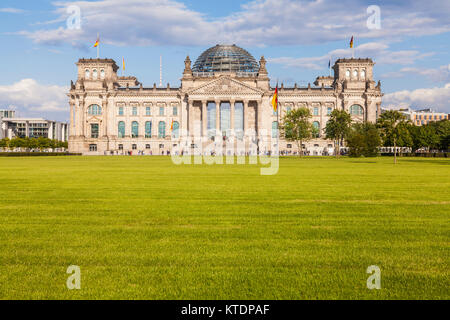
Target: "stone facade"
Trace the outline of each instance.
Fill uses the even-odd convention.
[[[275,114],[270,103],[275,89],[271,87],[264,57],[260,59],[258,73],[218,72],[205,74],[194,72],[191,68],[191,60],[187,56],[180,87],[173,88],[144,87],[135,77],[119,77],[117,73],[118,67],[114,61],[109,59],[81,59],[78,63],[78,80],[72,84],[69,94],[70,108],[70,128],[69,151],[87,154],[167,154],[180,143],[184,131],[189,135],[200,134],[210,138],[228,136],[226,131],[253,130],[257,134],[271,132],[281,118],[291,109],[302,107],[309,107],[313,115],[312,121],[320,130],[320,136],[308,142],[305,146],[309,154],[319,155],[331,152],[332,142],[325,140],[323,131],[331,113],[336,108],[346,110],[351,113],[355,121],[366,121],[375,122],[380,113],[382,95],[380,85],[373,81],[373,61],[369,59],[338,59],[333,67],[335,77],[318,77],[313,86],[287,88],[282,85],[279,89],[279,116]],[[290,153],[296,152],[295,144],[282,140],[279,143],[279,151]],[[262,152],[272,151],[265,148]]]

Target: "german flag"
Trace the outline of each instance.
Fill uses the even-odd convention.
[[[274,112],[277,112],[278,108],[278,82],[277,84],[274,95],[273,94],[272,102],[271,102]]]
[[[94,45],[94,47],[98,47],[100,42],[99,36],[98,36],[96,41]]]
[[[352,36],[350,43],[350,48],[353,48],[354,46],[354,37]]]
[[[171,125],[170,130],[173,131],[174,124],[174,120],[173,119]]]

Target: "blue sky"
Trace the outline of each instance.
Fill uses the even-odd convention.
[[[351,36],[355,35],[356,57],[372,57],[375,62],[375,80],[381,80],[385,96],[383,102],[386,107],[412,106],[417,108],[430,107],[450,113],[450,1],[404,1],[314,0],[260,0],[254,1],[156,0],[46,1],[42,0],[21,2],[8,0],[2,0],[0,7],[0,31],[2,71],[0,78],[0,108],[14,108],[22,116],[44,116],[51,119],[68,120],[68,106],[65,94],[71,80],[76,80],[75,62],[80,58],[96,57],[96,50],[92,47],[98,31],[101,37],[101,57],[115,59],[119,64],[124,56],[127,64],[126,75],[134,75],[147,87],[159,82],[159,56],[163,56],[164,84],[178,85],[187,55],[194,61],[206,49],[219,43],[234,43],[248,50],[257,59],[264,55],[268,61],[268,70],[273,83],[277,79],[287,85],[312,83],[317,75],[328,75],[328,59],[352,56],[348,47]],[[73,30],[67,28],[68,5],[80,8],[81,28]],[[368,28],[367,21],[372,14],[366,11],[371,4],[380,8],[380,28]]]

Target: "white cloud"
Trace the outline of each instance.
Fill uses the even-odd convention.
[[[445,83],[450,81],[450,65],[444,65],[437,68],[429,68],[407,67],[403,68],[397,71],[389,72],[381,76],[381,78],[401,78],[410,75],[419,75],[424,76],[434,82],[443,82]]]
[[[22,9],[12,8],[0,8],[0,12],[5,13],[10,13],[17,14],[26,12],[26,11]]]
[[[412,90],[413,91],[405,90],[387,94],[384,96],[383,101],[384,106],[388,108],[408,107],[421,108],[431,108],[443,112],[450,113],[450,83],[448,83],[443,87],[427,88]]]
[[[104,42],[116,45],[200,45],[204,46],[219,43],[234,43],[246,46],[318,44],[338,40],[348,41],[355,34],[357,44],[359,39],[370,38],[395,39],[406,35],[415,36],[437,34],[450,31],[450,5],[445,1],[430,0],[425,3],[421,1],[396,1],[381,5],[381,30],[368,30],[366,23],[368,16],[366,12],[368,4],[361,0],[343,0],[339,1],[325,0],[256,0],[242,6],[241,10],[230,15],[214,20],[204,14],[189,9],[183,4],[174,0],[103,0],[94,2],[80,1],[55,3],[58,17],[55,21],[67,19],[66,9],[68,5],[80,6],[82,18],[82,29],[78,31],[65,30],[65,26],[60,28],[34,31],[24,31],[20,33],[38,43],[55,45],[65,43],[70,43],[77,46],[94,41],[97,31],[101,33]],[[405,57],[399,52],[399,60]]]
[[[369,57],[379,64],[387,64],[406,65],[415,63],[416,61],[435,54],[431,52],[427,53],[421,53],[415,50],[391,51],[386,43],[376,42],[370,42],[357,46],[355,49],[355,56],[364,58]],[[268,58],[268,61],[272,63],[281,64],[287,67],[294,67],[317,70],[322,70],[327,64],[331,57],[333,61],[338,58],[352,57],[352,52],[350,48],[347,49],[338,49],[331,51],[325,55],[318,57],[310,57],[298,58],[290,57]]]
[[[0,86],[0,106],[12,106],[23,116],[42,116],[47,114],[52,114],[55,112],[68,113],[68,99],[66,95],[69,89],[70,88],[54,85],[47,85],[39,84],[35,79],[24,79],[10,85]]]

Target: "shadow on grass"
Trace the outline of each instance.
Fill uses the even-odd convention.
[[[442,159],[434,159],[436,160],[430,159],[424,159],[418,160],[420,159],[414,159],[400,158],[399,161],[409,162],[422,163],[429,163],[445,165],[450,165],[450,159],[440,158]]]

